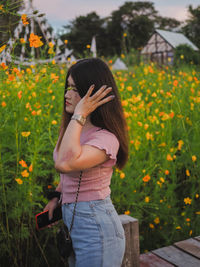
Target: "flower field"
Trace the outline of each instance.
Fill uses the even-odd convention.
[[[124,213],[139,219],[140,227],[140,242],[141,252],[170,244],[176,241],[200,234],[200,137],[200,74],[191,67],[187,67],[177,70],[169,67],[159,68],[152,64],[148,65],[141,64],[128,71],[114,73],[120,92],[125,116],[127,120],[130,139],[129,161],[123,170],[116,169],[113,176],[111,185],[113,201],[119,213]],[[50,239],[54,245],[54,235],[55,229],[45,229],[39,233],[35,231],[35,214],[42,211],[47,201],[46,197],[48,189],[55,188],[59,181],[59,176],[54,169],[52,154],[57,139],[63,102],[66,65],[57,65],[53,62],[47,65],[31,66],[27,68],[8,67],[3,62],[0,66],[0,124],[0,163],[1,181],[0,185],[1,215],[0,219],[1,233],[1,263],[11,262],[16,266],[42,266],[42,262],[49,266],[56,266],[58,255],[52,253],[54,246],[49,244]]]

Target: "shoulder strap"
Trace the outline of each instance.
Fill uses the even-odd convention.
[[[82,170],[80,173],[78,187],[76,196],[75,205],[74,206],[72,219],[69,231],[69,235],[70,234],[72,229],[74,220],[75,212],[76,207],[79,193],[80,187],[82,176],[82,172],[83,174]]]

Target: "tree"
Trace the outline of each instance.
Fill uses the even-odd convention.
[[[94,12],[92,12],[85,16],[80,16],[78,17],[70,23],[71,24],[63,27],[69,31],[69,32],[63,35],[61,35],[61,39],[63,40],[67,39],[69,42],[69,47],[73,49],[74,50],[74,54],[77,56],[83,55],[87,45],[90,45],[93,36],[95,35],[97,40],[97,50],[98,52],[102,50],[102,45],[101,38],[102,40],[102,35],[104,35],[104,29],[103,25],[104,23],[104,19],[102,19]]]
[[[131,47],[136,49],[144,45],[147,41],[152,33],[154,29],[154,25],[153,21],[157,14],[157,12],[154,7],[154,4],[150,2],[125,2],[125,4],[120,7],[119,10],[112,12],[110,20],[108,26],[108,31],[110,38],[110,47],[115,48],[111,51],[112,55],[116,53],[119,54],[123,51],[122,50],[123,43],[122,45],[123,34],[125,33],[127,34],[126,43],[126,48],[128,52]]]
[[[194,44],[200,48],[200,12],[200,5],[195,8],[193,8],[190,4],[188,8],[189,16],[189,18],[190,19],[186,20],[186,25],[182,28],[183,32]]]
[[[0,45],[8,41],[8,40],[12,34],[20,19],[21,18],[17,15],[17,11],[23,6],[23,1],[21,0],[0,0],[0,8],[1,6],[0,13]]]
[[[165,30],[173,30],[175,28],[179,27],[181,24],[181,22],[176,20],[177,19],[172,18],[157,16],[156,19],[155,24],[156,28],[162,29]]]

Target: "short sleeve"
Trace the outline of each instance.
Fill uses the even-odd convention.
[[[106,154],[108,155],[110,159],[108,160],[103,164],[102,165],[106,167],[110,167],[115,165],[117,160],[117,155],[119,148],[119,142],[115,135],[108,131],[104,129],[100,129],[102,130],[99,130],[90,135],[90,137],[84,143],[84,145],[90,145],[98,148],[102,150],[105,150]]]

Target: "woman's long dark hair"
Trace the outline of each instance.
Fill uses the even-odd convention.
[[[107,85],[108,87],[112,87],[112,91],[108,94],[116,95],[114,99],[99,107],[94,111],[90,115],[91,123],[96,126],[101,128],[106,129],[111,132],[116,136],[118,140],[120,145],[119,150],[117,156],[117,160],[116,165],[119,169],[123,168],[128,159],[128,130],[126,122],[124,116],[119,94],[113,75],[106,63],[104,63],[101,59],[95,58],[89,58],[80,60],[69,68],[66,78],[65,93],[68,86],[68,77],[71,75],[77,89],[81,98],[84,97],[92,83],[96,86],[94,87],[93,94],[103,85]],[[57,148],[59,149],[64,133],[71,118],[72,114],[67,113],[65,110],[65,98],[64,101],[63,114],[62,118],[59,137],[60,136]]]

